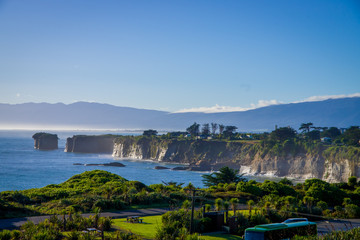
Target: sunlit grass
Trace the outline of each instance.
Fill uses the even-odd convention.
[[[126,218],[116,219],[113,222],[113,226],[118,229],[122,230],[129,231],[142,237],[149,239],[155,239],[156,229],[161,226],[161,215],[158,215],[154,216],[141,217],[139,218],[143,219],[143,223],[132,223],[126,222]]]

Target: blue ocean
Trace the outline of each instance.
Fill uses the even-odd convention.
[[[66,138],[78,134],[89,134],[94,135],[103,134],[103,132],[64,132],[48,131],[59,135],[59,150],[46,151],[34,149],[34,142],[31,136],[37,131],[0,131],[0,191],[13,190],[20,190],[43,187],[50,184],[57,184],[65,181],[74,175],[87,171],[98,169],[108,171],[119,175],[129,180],[135,180],[140,181],[148,185],[157,183],[173,181],[186,184],[190,182],[198,187],[203,187],[201,172],[162,170],[155,170],[154,167],[159,165],[171,168],[179,165],[161,163],[157,162],[126,159],[115,159],[111,155],[103,154],[93,154],[71,153],[64,152]],[[91,166],[73,165],[75,163],[81,163],[85,164],[94,163],[108,163],[115,161],[123,163],[126,167]],[[136,135],[136,133],[111,132],[111,134],[128,134]]]

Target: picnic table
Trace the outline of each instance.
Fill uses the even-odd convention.
[[[126,221],[132,223],[142,223],[143,221],[144,220],[139,218],[141,217],[137,216],[128,216]]]

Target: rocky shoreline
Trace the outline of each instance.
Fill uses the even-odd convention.
[[[103,153],[112,154],[113,157],[121,159],[148,160],[156,162],[187,165],[170,169],[177,171],[217,171],[222,167],[227,166],[237,170],[241,173],[254,176],[265,176],[284,177],[296,179],[303,179],[316,178],[331,182],[346,182],[351,175],[360,178],[360,162],[352,159],[347,159],[345,155],[335,155],[330,158],[323,154],[323,150],[315,151],[300,151],[296,153],[274,154],[270,152],[262,151],[260,144],[236,141],[220,141],[163,139],[159,137],[154,137],[103,135],[93,136],[75,135],[71,138],[67,138],[65,152],[90,153]],[[160,166],[154,169],[162,170],[166,169]]]

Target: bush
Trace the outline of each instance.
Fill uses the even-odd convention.
[[[358,205],[352,204],[347,204],[349,205],[345,205],[345,211],[346,215],[350,218],[355,218],[360,217],[360,207],[356,206]]]
[[[4,231],[0,231],[0,240],[11,240],[11,231],[7,230],[2,230]]]

